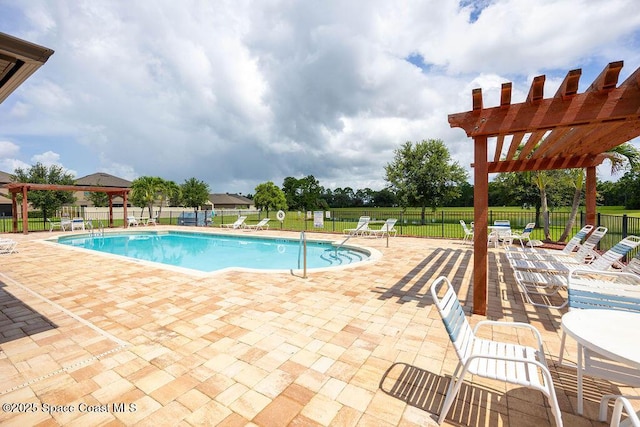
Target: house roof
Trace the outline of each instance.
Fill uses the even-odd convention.
[[[10,174],[2,171],[0,171],[0,185],[10,183],[8,182],[12,182]]]
[[[243,196],[235,194],[223,193],[214,193],[209,195],[209,199],[213,205],[250,205],[254,204],[252,200]]]
[[[98,186],[109,187],[130,187],[132,182],[103,172],[99,172],[79,178],[75,181],[76,185]]]
[[[29,77],[41,66],[42,66],[55,51],[48,48],[37,45],[0,32],[0,104]]]

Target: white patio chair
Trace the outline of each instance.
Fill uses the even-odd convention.
[[[0,254],[10,254],[16,252],[18,252],[14,249],[17,247],[17,241],[14,240],[9,238],[0,238]]]
[[[134,226],[138,226],[139,224],[138,220],[134,217],[136,216],[127,216],[127,226],[129,227]]]
[[[527,224],[521,234],[511,232],[510,237],[512,243],[514,240],[518,240],[522,249],[524,249],[524,240],[528,241],[527,246],[532,248],[530,236],[533,231],[535,227],[535,222]]]
[[[457,395],[465,375],[470,374],[490,378],[539,390],[547,396],[557,426],[562,426],[562,419],[553,384],[552,378],[547,366],[540,334],[532,325],[524,323],[488,321],[480,321],[472,330],[449,279],[443,276],[435,280],[430,288],[432,297],[455,349],[459,362],[450,380],[443,407],[438,420],[439,424],[443,422]],[[476,337],[476,333],[482,326],[521,328],[530,330],[537,341],[537,348],[510,343],[504,343]],[[444,287],[444,292],[440,291]]]
[[[459,220],[464,232],[463,243],[463,244],[468,242],[472,244],[474,239],[474,235],[473,222],[471,223],[471,227],[467,226],[467,225],[464,220]]]
[[[221,227],[233,229],[239,229],[247,227],[244,223],[247,217],[245,216],[239,216],[235,222],[230,224],[221,224]]]
[[[640,396],[604,395],[600,404],[600,409],[599,420],[602,422],[606,422],[607,411],[609,402],[610,400],[615,399],[615,401],[610,427],[640,427],[640,411],[636,411],[629,400],[640,400]],[[627,414],[627,418],[622,420],[623,412]]]
[[[387,235],[391,236],[392,233],[394,237],[397,235],[397,231],[394,227],[398,219],[392,218],[388,218],[385,222],[380,229],[369,229],[369,235],[377,237],[383,237]]]
[[[245,224],[244,228],[246,229],[244,230],[251,230],[255,231],[268,229],[269,227],[268,223],[270,219],[270,218],[266,217],[268,218],[264,218],[261,220],[256,224]]]
[[[515,270],[536,271],[545,271],[555,273],[568,274],[571,269],[579,268],[597,271],[607,270],[615,265],[619,266],[619,261],[628,253],[640,244],[640,238],[636,236],[628,236],[601,255],[595,255],[598,257],[588,264],[580,263],[569,259],[547,260],[513,259],[509,260],[510,264]]]
[[[352,236],[363,235],[369,232],[369,228],[368,225],[370,221],[370,216],[361,216],[358,221],[356,228],[344,229],[342,233]]]
[[[508,259],[523,259],[543,261],[556,261],[565,263],[582,264],[590,262],[599,256],[595,250],[597,245],[608,230],[606,227],[598,227],[590,234],[583,244],[576,245],[579,249],[574,252],[572,248],[570,251],[545,250],[545,251],[538,250],[532,251],[515,251],[510,247],[505,248]]]

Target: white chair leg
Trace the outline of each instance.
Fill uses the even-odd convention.
[[[459,364],[453,374],[448,387],[443,406],[438,419],[438,423],[441,424],[445,419],[452,405],[455,400],[463,381],[464,374],[466,374],[466,369],[462,369],[462,373],[459,372],[463,366]]]

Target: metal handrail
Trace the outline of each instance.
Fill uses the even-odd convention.
[[[340,248],[344,246],[344,245],[350,238],[354,236],[364,227],[368,226],[368,223],[364,223],[362,224],[356,228],[353,234],[349,234],[343,241],[336,246],[335,251],[335,256],[337,259],[337,253]]]
[[[298,269],[300,269],[301,257],[303,262],[303,274],[302,278],[307,278],[307,244],[306,235],[305,231],[301,231],[300,236],[299,244],[298,263]],[[293,270],[291,270],[291,274],[293,274]]]

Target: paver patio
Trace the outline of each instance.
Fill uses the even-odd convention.
[[[0,423],[11,425],[95,425],[348,426],[435,426],[446,384],[458,360],[427,291],[432,280],[443,273],[452,280],[462,301],[471,301],[472,250],[458,241],[398,237],[387,239],[354,238],[350,242],[379,250],[384,256],[374,263],[308,274],[307,279],[284,273],[228,272],[208,275],[187,273],[45,243],[56,232],[8,236],[19,241],[18,253],[0,256],[0,404]],[[557,365],[562,311],[525,306],[500,250],[490,249],[489,319],[530,322],[542,332],[565,426],[597,426],[599,397],[606,393],[638,394],[638,390],[587,377],[585,384],[585,416],[576,415],[576,369]],[[542,393],[485,379],[468,378],[447,419],[446,425],[493,426],[550,426],[553,418]],[[271,230],[259,233],[297,238],[297,234]],[[313,234],[312,238],[342,239],[339,235]],[[569,341],[569,360],[575,360],[575,344]],[[530,336],[504,337],[527,343]],[[471,324],[485,317],[472,315]]]

